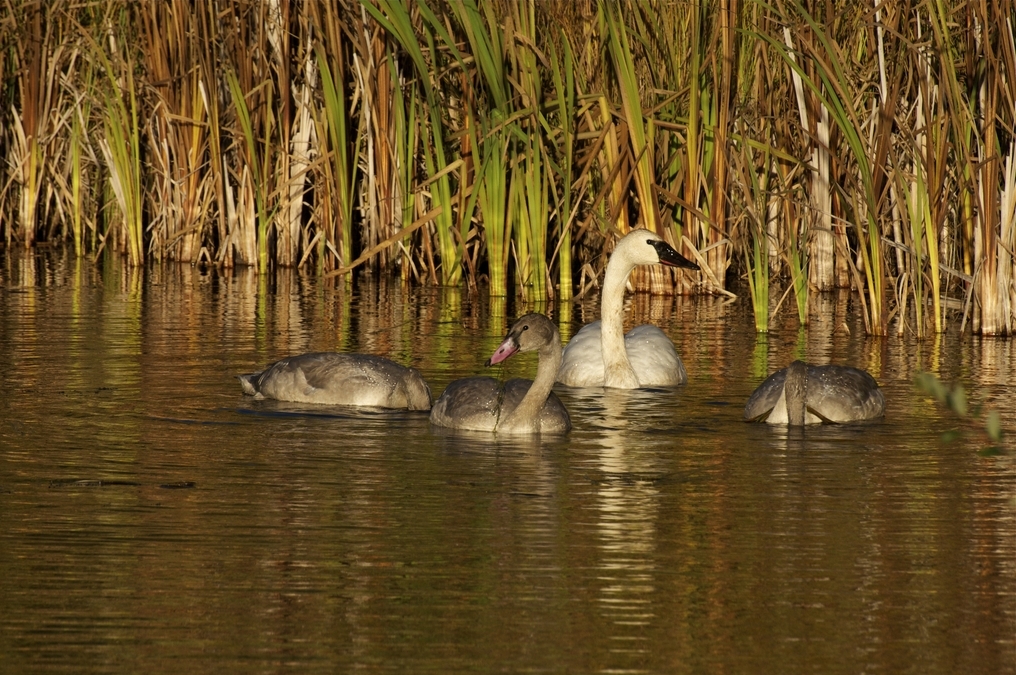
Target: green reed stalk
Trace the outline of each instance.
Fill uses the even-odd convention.
[[[274,212],[268,211],[268,188],[264,179],[262,163],[268,161],[263,159],[253,125],[250,109],[235,73],[232,69],[227,69],[225,75],[227,84],[247,149],[247,163],[252,175],[252,187],[254,195],[257,224],[256,242],[257,246],[257,267],[259,274],[265,274],[268,269],[268,236]],[[271,91],[269,86],[266,91]]]
[[[560,142],[558,148],[559,161],[548,160],[552,170],[556,170],[560,192],[555,191],[558,228],[559,297],[563,300],[571,299],[573,292],[572,259],[571,252],[572,190],[573,183],[575,131],[575,83],[574,60],[569,39],[563,29],[560,34],[563,47],[563,67],[560,63],[554,43],[550,43],[552,81],[556,97],[558,127]],[[556,182],[551,181],[552,188]]]
[[[450,5],[460,27],[466,36],[479,78],[490,99],[490,108],[485,112],[474,109],[474,104],[481,104],[483,97],[479,92],[466,91],[469,118],[474,122],[469,125],[475,164],[479,167],[475,179],[475,203],[479,204],[485,236],[491,296],[507,296],[507,273],[512,223],[508,216],[508,166],[514,163],[515,145],[512,140],[516,122],[509,118],[512,114],[504,46],[501,41],[501,27],[490,3],[484,3],[485,16],[481,16],[479,6],[472,0],[453,0]],[[450,35],[442,31],[442,36],[448,49],[455,55],[464,74],[469,72],[469,67]],[[469,83],[472,78],[463,78]]]
[[[71,164],[71,217],[75,254],[80,257],[84,252],[84,239],[82,181],[84,171],[82,165],[82,153],[87,144],[87,126],[85,121],[90,117],[91,100],[94,89],[94,71],[90,62],[84,65],[85,71],[84,78],[85,90],[72,114],[70,142]]]
[[[415,165],[414,161],[419,143],[419,126],[417,118],[418,107],[415,82],[408,85],[405,92],[399,80],[399,72],[392,51],[388,49],[387,64],[391,80],[397,85],[393,87],[394,128],[395,132],[394,149],[396,167],[398,175],[399,195],[401,202],[401,229],[408,227],[414,220],[415,208]],[[413,262],[410,254],[411,236],[402,238],[403,263],[400,270],[404,282],[409,280]]]
[[[929,192],[929,177],[926,169],[933,161],[925,141],[927,132],[923,111],[919,106],[916,126],[918,130],[916,140],[912,143],[913,163],[912,178],[907,185],[898,166],[896,173],[898,190],[905,195],[907,220],[909,220],[912,250],[911,272],[915,306],[916,334],[919,339],[926,336],[924,285],[924,261],[927,254],[932,288],[935,333],[941,332],[942,326],[938,245],[938,235],[931,209],[932,198]]]
[[[915,160],[915,178],[910,190],[905,191],[908,210],[908,217],[910,224],[913,259],[911,276],[914,290],[916,331],[918,339],[925,337],[924,314],[923,279],[923,248],[922,244],[926,235],[930,241],[934,238],[930,222],[930,210],[928,206],[928,197],[925,185],[923,169],[920,165],[920,157]]]
[[[829,110],[830,116],[838,126],[856,164],[861,184],[860,202],[855,202],[855,212],[862,215],[854,221],[866,277],[869,300],[865,317],[868,334],[885,335],[884,275],[881,236],[876,220],[879,204],[876,198],[869,151],[866,145],[850,91],[850,84],[839,58],[838,52],[823,28],[800,3],[794,2],[796,13],[805,20],[818,44],[805,41],[804,45],[812,59],[818,82],[813,78],[781,41],[764,33],[754,33],[769,44],[812,92],[818,102]],[[755,0],[771,11],[776,12],[760,0]]]
[[[808,273],[805,249],[798,237],[795,229],[792,225],[789,229],[789,244],[788,259],[799,321],[802,326],[808,324],[808,314],[807,310],[809,290],[808,283]]]
[[[684,227],[689,234],[695,232],[695,217],[693,211],[699,204],[701,166],[700,147],[702,129],[701,116],[702,41],[701,28],[705,9],[702,2],[696,2],[688,15],[690,42],[688,46],[689,68],[687,79],[689,95],[685,159],[684,163],[685,175],[684,200],[694,209],[685,209]]]
[[[922,182],[918,189],[924,194],[923,207],[921,214],[926,242],[930,278],[932,287],[932,297],[934,317],[934,328],[936,333],[941,333],[943,329],[941,293],[940,259],[938,245],[938,234],[934,219],[931,212],[931,198],[926,186]]]
[[[941,110],[942,98],[937,93],[931,76],[932,70],[929,54],[923,49],[915,57],[920,75],[917,84],[918,89],[914,127],[916,131],[913,153],[914,174],[920,183],[915,185],[914,190],[921,198],[923,208],[920,214],[923,222],[932,289],[935,334],[940,334],[944,329],[944,319],[941,298],[941,284],[938,217],[944,217],[948,206],[935,199],[936,194],[943,195],[948,154],[947,150],[949,119]],[[922,304],[922,298],[915,296],[915,302]],[[933,107],[937,99],[939,110]]]
[[[528,258],[519,265],[528,273],[521,275],[526,300],[541,301],[547,298],[547,222],[549,215],[549,203],[548,176],[543,164],[543,155],[539,135],[529,134],[527,138],[528,142],[523,149],[521,175],[512,178],[521,180],[522,189],[519,196],[515,233],[519,257]]]
[[[625,26],[620,17],[620,8],[613,2],[607,2],[602,5],[609,38],[608,46],[615,73],[616,81],[621,94],[624,117],[628,124],[629,139],[633,153],[637,160],[634,179],[644,222],[647,228],[655,232],[660,230],[658,207],[653,188],[655,182],[653,176],[653,150],[647,137],[646,126],[639,94],[639,80],[637,76]]]
[[[515,268],[519,286],[527,300],[532,296],[530,282],[532,274],[531,264],[532,258],[529,248],[529,237],[525,235],[530,231],[526,206],[524,169],[517,163],[510,168],[511,174],[509,188],[509,205],[508,218],[512,225],[512,234],[515,246],[514,251],[516,262]]]
[[[350,150],[345,89],[333,76],[329,61],[322,46],[318,44],[315,48],[324,102],[324,111],[331,148],[328,150],[331,157],[338,192],[336,196],[338,203],[338,221],[341,267],[348,267],[352,260],[352,246],[353,216],[357,170],[357,165],[353,158],[359,156],[359,134],[351,157]]]
[[[716,98],[712,89],[707,83],[703,82],[698,96],[701,108],[698,117],[702,135],[699,141],[699,145],[701,157],[699,166],[695,169],[703,176],[710,176],[713,170],[717,152],[714,132],[717,124],[717,110],[715,104]],[[699,247],[709,246],[711,240],[711,229],[710,220],[714,217],[711,209],[716,188],[709,179],[701,182],[702,201],[701,206],[702,213],[707,217],[698,219]]]
[[[437,51],[432,31],[424,25],[423,30],[429,53],[435,61],[429,66],[413,27],[408,4],[394,0],[376,0],[377,7],[369,0],[361,0],[361,5],[396,39],[412,60],[424,89],[430,124],[423,129],[424,157],[426,167],[431,176],[436,176],[431,192],[433,205],[441,209],[435,220],[435,227],[438,237],[441,260],[441,280],[443,285],[457,285],[462,279],[462,265],[468,222],[464,220],[456,237],[454,200],[452,196],[443,136],[444,124],[441,115],[442,106],[434,86],[439,81],[440,67],[437,61]],[[429,25],[441,30],[442,23],[423,0],[415,4]]]
[[[507,151],[510,133],[508,129],[501,127],[482,142],[483,153],[482,162],[477,178],[479,188],[477,193],[479,207],[483,217],[483,225],[486,236],[487,255],[490,283],[490,295],[495,296],[507,296],[507,274],[512,230],[511,221],[507,216],[508,196],[508,180]]]
[[[78,258],[83,255],[82,198],[81,193],[82,174],[81,155],[84,142],[84,131],[79,112],[77,110],[72,114],[73,118],[70,142],[71,160],[71,210],[72,228],[75,254]]]
[[[751,254],[747,261],[748,272],[747,277],[752,304],[756,333],[767,333],[769,325],[769,294],[770,272],[768,229],[768,184],[771,173],[772,157],[767,147],[764,151],[765,155],[761,164],[763,170],[757,171],[752,146],[742,142],[741,148],[743,160],[742,185],[747,180],[751,191],[745,195],[746,207],[750,221]]]
[[[481,17],[478,5],[472,0],[450,0],[450,6],[467,38],[469,43],[471,55],[476,63],[483,82],[492,97],[493,108],[507,113],[509,105],[509,84],[506,77],[505,64],[505,49],[501,42],[501,27],[498,23],[492,4],[485,1],[484,6],[486,18]],[[463,57],[458,51],[451,35],[439,29],[447,47],[455,54],[464,73],[467,67]]]
[[[550,196],[549,175],[544,158],[546,153],[542,140],[542,132],[548,125],[539,108],[543,100],[541,72],[536,54],[529,48],[518,48],[518,42],[513,42],[512,59],[515,68],[516,86],[524,108],[519,114],[527,114],[518,127],[519,157],[523,168],[524,194],[520,204],[520,218],[515,229],[517,240],[526,239],[526,244],[518,247],[520,254],[524,249],[531,258],[527,265],[530,273],[524,283],[527,300],[542,301],[548,297],[547,281],[548,277],[547,232]],[[517,33],[527,44],[536,45],[535,1],[530,0],[514,5],[513,17]]]
[[[975,88],[968,88],[973,100],[968,99],[966,85],[957,72],[955,64],[963,60],[950,33],[949,27],[953,21],[952,8],[946,6],[942,0],[933,0],[928,3],[929,17],[933,35],[935,52],[942,56],[939,60],[942,77],[938,85],[944,90],[949,104],[953,143],[962,166],[960,173],[963,187],[961,191],[961,205],[964,245],[964,271],[973,276],[977,262],[972,258],[975,216],[973,183],[976,172],[974,166],[978,161],[972,147],[976,129],[974,110],[977,106]]]
[[[767,333],[769,325],[769,275],[768,244],[765,231],[764,224],[753,223],[751,236],[752,242],[752,256],[748,263],[749,268],[747,277],[752,304],[755,327],[757,333]]]
[[[104,51],[93,42],[93,48],[107,77],[107,85],[103,95],[103,122],[105,138],[100,141],[100,146],[107,163],[110,174],[110,184],[122,213],[129,265],[138,266],[144,262],[143,237],[143,199],[141,158],[137,95],[134,77],[134,64],[131,55],[132,46],[124,45],[118,73]]]

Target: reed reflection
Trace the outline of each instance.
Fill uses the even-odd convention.
[[[742,424],[739,411],[753,388],[801,345],[796,315],[783,314],[766,340],[757,340],[745,307],[682,298],[638,300],[630,314],[667,309],[653,319],[673,338],[689,369],[689,385],[672,391],[558,391],[574,420],[570,436],[552,441],[443,435],[421,417],[243,403],[234,375],[300,348],[352,350],[368,345],[423,364],[428,381],[478,374],[517,310],[435,288],[409,289],[364,279],[332,289],[303,276],[264,285],[254,272],[156,264],[133,276],[119,267],[76,263],[48,252],[27,263],[5,249],[0,297],[0,371],[10,395],[0,398],[0,598],[0,646],[6,671],[80,670],[82,656],[108,664],[157,660],[199,671],[244,672],[278,667],[415,672],[483,671],[834,672],[860,652],[871,670],[887,672],[1011,672],[1016,542],[1011,534],[1016,496],[1011,455],[981,457],[968,443],[943,439],[958,424],[931,399],[913,391],[913,375],[927,369],[1001,412],[1008,439],[1016,421],[1011,403],[1016,363],[1013,343],[948,333],[922,341],[805,331],[804,351],[876,370],[889,402],[886,421],[871,425],[798,429]],[[531,377],[536,361],[513,360],[509,376]],[[575,326],[599,316],[578,303],[571,309]]]

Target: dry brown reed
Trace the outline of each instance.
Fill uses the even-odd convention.
[[[124,251],[134,264],[164,258],[201,264],[308,267],[331,279],[363,265],[417,283],[489,285],[492,293],[567,298],[601,272],[616,236],[640,224],[657,230],[704,266],[701,274],[646,272],[635,284],[662,293],[723,293],[748,287],[761,331],[785,297],[807,323],[811,294],[848,285],[859,293],[869,333],[928,335],[954,326],[996,336],[1016,331],[1016,150],[1014,0],[878,3],[724,0],[689,5],[653,0],[239,0],[85,0],[3,0],[0,31],[0,239],[8,246],[67,239],[81,255]]]

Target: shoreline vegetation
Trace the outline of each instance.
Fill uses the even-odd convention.
[[[568,300],[601,277],[615,235],[641,225],[658,232],[703,269],[700,273],[640,268],[631,285],[654,293],[726,294],[746,280],[758,332],[766,332],[774,308],[785,301],[807,323],[809,294],[840,288],[857,290],[868,334],[930,336],[945,329],[947,312],[975,334],[1016,334],[1016,1],[860,3],[733,0],[681,4],[656,0],[7,0],[0,17],[0,246],[26,248],[63,241],[80,257],[120,254],[136,267],[160,259],[220,266],[295,267],[341,284],[361,265],[413,284],[488,286],[492,296],[519,294],[529,301]]]

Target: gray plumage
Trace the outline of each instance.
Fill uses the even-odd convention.
[[[826,422],[841,423],[878,419],[885,413],[885,399],[876,381],[866,371],[852,367],[831,365],[815,367],[796,360],[791,365],[772,374],[756,389],[745,406],[744,420],[779,424],[800,425]]]
[[[263,371],[238,376],[244,393],[257,397],[297,402],[338,405],[369,406],[415,410],[430,410],[432,400],[430,389],[418,371],[398,364],[386,358],[371,355],[318,352],[288,357],[271,364]]]
[[[562,350],[559,332],[552,322],[541,314],[529,314],[522,317],[513,325],[506,338],[487,362],[488,366],[501,362],[517,352],[537,351],[539,356],[536,380],[513,379],[503,384],[492,377],[474,377],[453,381],[436,401],[431,411],[431,422],[437,426],[463,430],[518,434],[565,433],[571,429],[570,417],[563,404],[551,390],[560,364]]]

